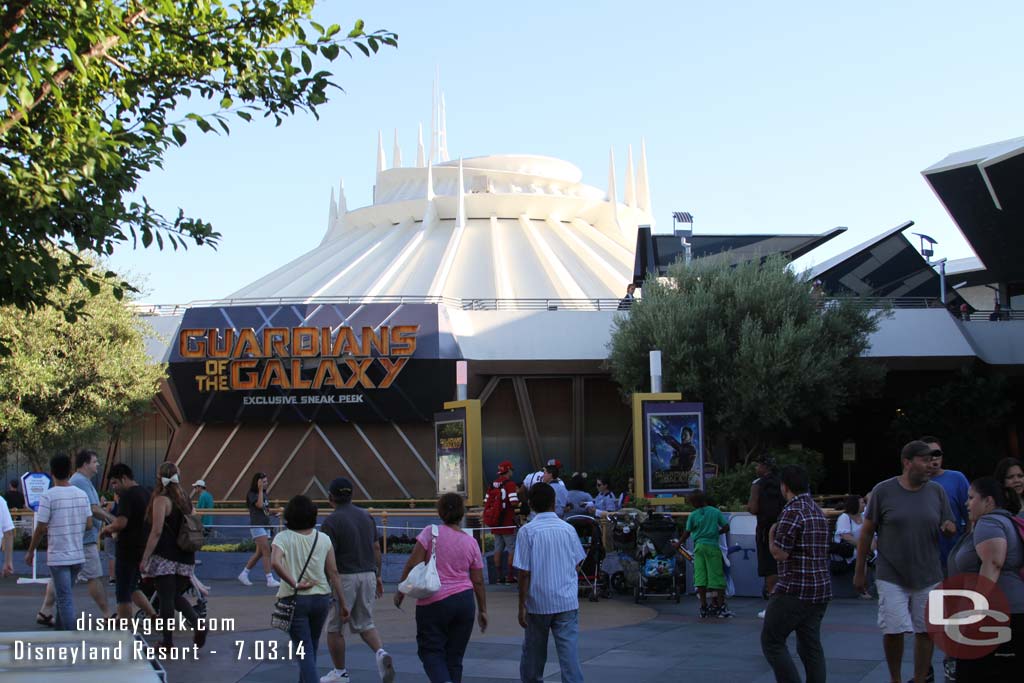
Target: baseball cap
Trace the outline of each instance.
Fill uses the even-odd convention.
[[[509,472],[514,469],[513,465],[510,461],[506,460],[499,463],[498,468],[498,474],[504,474]]]
[[[351,497],[353,490],[353,486],[350,480],[344,477],[338,477],[332,481],[329,487],[329,491],[332,496],[336,498]]]
[[[562,468],[562,465],[560,461],[556,459],[549,459],[546,463],[547,466],[552,466],[556,467],[560,469]]]
[[[192,484],[193,487],[197,487],[206,488],[205,480],[199,479]]]
[[[942,452],[931,444],[918,440],[908,442],[902,449],[901,454],[902,459],[912,459],[916,457],[926,455],[931,456],[936,455]]]

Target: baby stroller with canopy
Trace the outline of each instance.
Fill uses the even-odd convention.
[[[638,580],[634,587],[634,600],[637,604],[646,597],[667,597],[679,604],[682,588],[685,584],[685,564],[678,559],[677,552],[678,530],[675,522],[670,515],[653,515],[639,525],[636,540],[636,557],[639,563],[639,571]]]
[[[586,553],[585,557],[578,569],[578,589],[580,597],[587,595],[592,602],[597,602],[600,597],[609,597],[609,576],[601,568],[605,553],[601,530],[596,519],[588,515],[572,515],[565,519],[575,530]]]

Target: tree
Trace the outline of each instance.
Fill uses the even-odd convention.
[[[220,236],[211,225],[182,211],[168,219],[143,197],[132,199],[144,174],[161,165],[168,147],[187,142],[186,125],[207,132],[229,132],[229,120],[250,121],[256,112],[277,122],[297,112],[316,113],[327,100],[332,74],[314,66],[358,49],[368,57],[383,45],[397,46],[397,35],[383,30],[367,34],[360,19],[347,34],[337,24],[325,27],[310,20],[314,0],[8,0],[0,11],[0,301],[25,310],[59,304],[70,321],[86,306],[85,300],[54,296],[76,279],[95,295],[112,274],[96,273],[87,254],[106,256],[125,243],[187,248],[189,242],[215,247]],[[132,287],[123,280],[112,287],[116,298]],[[192,107],[209,109],[204,113],[188,113]]]
[[[673,265],[665,281],[650,277],[628,314],[616,318],[609,346],[609,363],[613,376],[627,395],[644,387],[647,383],[649,350],[661,349],[665,391],[680,391],[685,399],[704,403],[706,428],[741,448],[746,458],[787,429],[811,425],[822,419],[834,419],[840,409],[865,388],[877,386],[884,369],[858,360],[869,347],[869,337],[883,312],[872,312],[852,301],[832,301],[823,306],[812,295],[802,277],[791,270],[783,256],[774,256],[731,266],[725,259],[709,258]]]
[[[42,467],[51,455],[94,442],[148,410],[166,368],[150,359],[146,351],[144,334],[153,334],[130,309],[113,295],[116,282],[103,281],[101,275],[93,273],[91,281],[102,283],[94,296],[76,281],[67,292],[52,290],[45,294],[56,304],[40,306],[30,313],[11,305],[0,308],[0,335],[13,341],[10,354],[0,359],[0,454],[21,453],[36,467]],[[83,300],[82,314],[76,323],[67,322],[60,305],[71,300]]]

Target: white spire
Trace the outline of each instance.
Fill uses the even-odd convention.
[[[383,145],[382,133],[379,129],[378,134],[377,168],[377,173],[381,173],[386,167],[386,158]]]
[[[612,205],[614,221],[618,224],[617,197],[615,178],[615,165],[614,148],[612,147],[609,154],[608,194],[608,200]]]
[[[428,203],[432,203],[435,197],[433,183],[433,177],[432,170],[433,160],[428,158],[427,167],[427,177],[426,198]]]
[[[431,136],[431,140],[429,157],[430,161],[437,161],[438,147],[438,109],[439,105],[438,100],[438,91],[439,69],[438,66],[433,84],[432,93],[431,128],[430,132]]]
[[[339,218],[343,218],[347,212],[347,203],[343,178],[340,181],[337,209]]]
[[[402,164],[401,147],[400,149],[397,127],[394,131],[393,156],[392,163],[392,168],[400,168]]]
[[[426,166],[422,124],[420,123],[418,126],[417,160],[417,167],[422,168]]]
[[[446,116],[446,110],[444,92],[440,93],[440,103],[439,118],[440,122],[439,143],[439,150],[441,161],[450,161],[447,143]]]
[[[629,145],[627,151],[627,161],[625,195],[625,204],[632,208],[636,208],[636,191],[634,179],[632,147]]]
[[[333,228],[337,219],[338,211],[333,186],[331,189],[328,224],[327,229],[329,233]]]
[[[458,183],[458,203],[456,219],[456,228],[461,228],[466,226],[466,212],[465,201],[464,182],[463,161],[460,156],[459,162]]]
[[[642,210],[649,213],[652,211],[647,166],[647,160],[645,140],[642,137],[640,158],[637,181],[637,193],[638,207]]]

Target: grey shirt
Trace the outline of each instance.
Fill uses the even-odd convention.
[[[966,533],[952,550],[949,557],[950,574],[965,573],[980,573],[981,562],[976,550],[976,545],[987,540],[1002,538],[1007,540],[1006,556],[997,583],[1009,602],[1011,614],[1024,614],[1024,579],[1019,572],[1024,564],[1024,545],[1008,512],[1003,510],[997,510],[978,519],[972,532]]]
[[[875,485],[864,517],[875,523],[878,540],[877,579],[890,582],[911,590],[919,590],[940,582],[943,578],[939,547],[940,527],[945,520],[954,520],[946,493],[940,485],[930,481],[916,491],[907,490],[900,483],[897,476]]]
[[[338,506],[322,523],[321,530],[330,538],[334,548],[338,572],[342,574],[352,574],[376,571],[377,567],[374,550],[377,540],[377,530],[375,522],[368,512],[350,503],[345,503]]]
[[[99,505],[99,496],[93,484],[89,478],[76,471],[69,480],[71,484],[86,493],[90,504],[90,511],[92,505]],[[97,544],[98,540],[98,531],[102,526],[102,521],[95,515],[90,529],[84,533],[83,540],[83,545]]]

